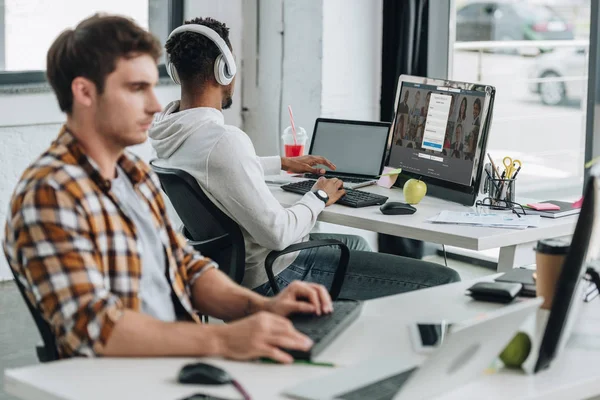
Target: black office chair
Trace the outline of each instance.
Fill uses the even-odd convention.
[[[39,361],[43,363],[58,360],[58,352],[54,335],[51,330],[50,326],[42,316],[42,315],[38,308],[30,303],[29,299],[26,294],[25,288],[20,281],[16,273],[10,268],[13,274],[15,282],[35,322],[41,337],[43,341],[43,345],[36,345],[36,351]]]
[[[184,235],[195,249],[219,263],[219,268],[227,274],[237,283],[241,283],[243,279],[245,270],[245,250],[243,236],[239,225],[216,206],[212,202],[200,187],[196,179],[188,173],[180,169],[161,167],[151,162],[151,167],[160,179],[162,187],[169,198],[184,225]],[[271,286],[275,295],[280,291],[272,269],[274,261],[282,255],[310,248],[326,246],[338,246],[341,250],[341,254],[331,287],[329,291],[332,298],[337,300],[346,274],[349,257],[349,249],[340,241],[329,239],[327,240],[310,241],[291,245],[282,251],[273,251],[268,254],[265,263],[265,269]]]

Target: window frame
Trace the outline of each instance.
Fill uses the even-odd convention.
[[[0,71],[0,88],[8,86],[20,85],[37,84],[47,83],[45,70],[27,70],[23,71],[12,71],[10,72]],[[184,20],[184,0],[167,0],[168,10],[168,32],[183,24]],[[159,64],[158,68],[160,77],[167,77],[168,75],[164,64]],[[5,39],[4,24],[0,28],[0,40],[2,40],[2,47]],[[4,23],[4,5],[0,9],[0,19]],[[4,51],[2,51],[1,64],[4,65]]]

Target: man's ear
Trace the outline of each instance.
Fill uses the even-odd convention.
[[[86,78],[82,77],[77,77],[72,81],[71,88],[73,95],[73,103],[82,105],[84,107],[90,107],[95,101],[97,93],[96,86],[93,82]]]

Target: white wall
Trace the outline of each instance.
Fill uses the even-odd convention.
[[[323,15],[324,5],[327,1],[285,0],[283,17],[284,31],[282,77],[279,136],[290,123],[288,104],[292,107],[296,126],[304,127],[309,137],[312,135],[315,120],[321,115],[322,92],[324,81],[322,75],[323,67],[323,45],[325,26],[326,22]]]
[[[321,116],[326,117],[365,120],[379,120],[381,83],[382,9],[382,0],[325,0],[323,4],[323,42]]]
[[[368,120],[379,120],[382,17],[382,0],[272,0],[260,2],[248,0],[244,2],[244,47],[245,83],[243,89],[243,104],[244,128],[253,141],[258,155],[272,155],[280,152],[279,137],[285,127],[289,125],[287,106],[291,103],[297,125],[303,126],[311,136],[315,119],[320,116]]]
[[[256,0],[244,0],[243,5],[243,54],[244,81],[242,85],[236,84],[242,93],[242,106],[243,128],[252,140],[258,155],[262,156],[279,154],[279,140],[282,79],[283,39],[283,0],[260,1]]]

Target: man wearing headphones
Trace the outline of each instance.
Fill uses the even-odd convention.
[[[273,298],[266,298],[236,284],[218,270],[216,264],[193,250],[171,226],[160,191],[158,179],[145,163],[127,151],[126,147],[144,142],[154,114],[162,109],[153,90],[158,80],[157,62],[161,53],[160,44],[150,33],[124,17],[95,15],[81,22],[76,28],[64,31],[52,44],[47,56],[47,77],[67,118],[56,140],[24,173],[13,194],[5,231],[4,252],[19,284],[23,286],[29,302],[50,328],[58,357],[87,356],[215,356],[246,360],[265,357],[288,363],[293,359],[280,348],[307,350],[311,345],[310,339],[296,331],[285,316],[293,312],[328,313],[333,309],[329,293],[320,285],[298,282]],[[227,325],[200,325],[199,313],[230,321]]]
[[[283,249],[292,244],[313,239],[334,238],[345,242],[350,249],[348,269],[341,292],[340,297],[362,300],[400,293],[459,280],[458,274],[453,270],[439,265],[387,254],[373,253],[364,239],[357,236],[310,234],[320,212],[326,207],[334,203],[343,195],[342,182],[336,179],[320,178],[311,191],[289,208],[282,207],[272,194],[264,181],[264,176],[278,174],[281,169],[297,172],[303,171],[294,158],[258,157],[249,137],[238,128],[226,124],[221,110],[231,106],[234,88],[236,68],[229,40],[229,29],[222,23],[210,18],[196,18],[173,30],[166,43],[168,62],[167,69],[175,82],[181,84],[181,100],[172,102],[155,119],[149,134],[152,144],[158,155],[157,165],[185,170],[197,179],[199,184],[218,206],[240,225],[246,245],[246,269],[243,285],[261,294],[269,295],[273,294],[264,267],[265,258],[270,251]],[[299,251],[279,258],[273,268],[278,284],[284,287],[297,280],[321,283],[328,287],[332,282],[340,251],[330,246]],[[326,159],[309,159],[330,166]]]

